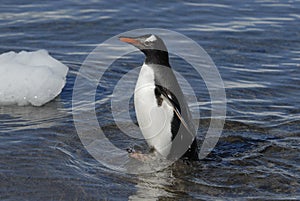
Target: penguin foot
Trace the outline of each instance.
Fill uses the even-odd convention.
[[[144,154],[139,152],[132,152],[134,153],[130,153],[129,156],[137,160],[141,161],[145,162],[143,161],[148,161],[150,158],[148,154]]]
[[[128,148],[126,149],[129,154],[130,157],[143,162],[148,161],[153,157],[152,154],[144,154],[142,153],[143,152],[137,151],[133,148]]]

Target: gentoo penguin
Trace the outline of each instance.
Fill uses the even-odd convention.
[[[123,36],[119,37],[120,41],[128,43],[139,49],[145,56],[145,60],[139,74],[134,93],[134,103],[138,124],[145,139],[153,152],[157,152],[162,156],[168,159],[175,160],[179,159],[198,160],[198,148],[196,138],[196,132],[188,106],[181,89],[169,63],[169,57],[167,49],[162,39],[156,35],[152,34],[149,34],[137,37],[127,37]]]

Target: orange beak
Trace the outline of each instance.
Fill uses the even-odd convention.
[[[132,38],[124,37],[120,36],[122,37],[119,37],[119,39],[120,41],[128,43],[133,45],[137,45],[141,44],[140,41],[137,40]]]

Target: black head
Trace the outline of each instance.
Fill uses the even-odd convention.
[[[169,66],[168,52],[166,47],[162,39],[156,35],[152,34],[142,35],[144,36],[134,37],[125,37],[123,36],[119,37],[120,41],[128,43],[134,46],[144,53],[146,57],[145,63],[151,63],[163,65],[167,65]]]

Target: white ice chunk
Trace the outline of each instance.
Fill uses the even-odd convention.
[[[50,56],[46,50],[40,50],[32,52],[21,51],[20,53],[10,52],[4,53],[0,55],[0,105],[9,105],[16,104],[22,106],[31,104],[35,106],[40,106],[50,101],[60,94],[65,84],[68,67],[57,60]]]

